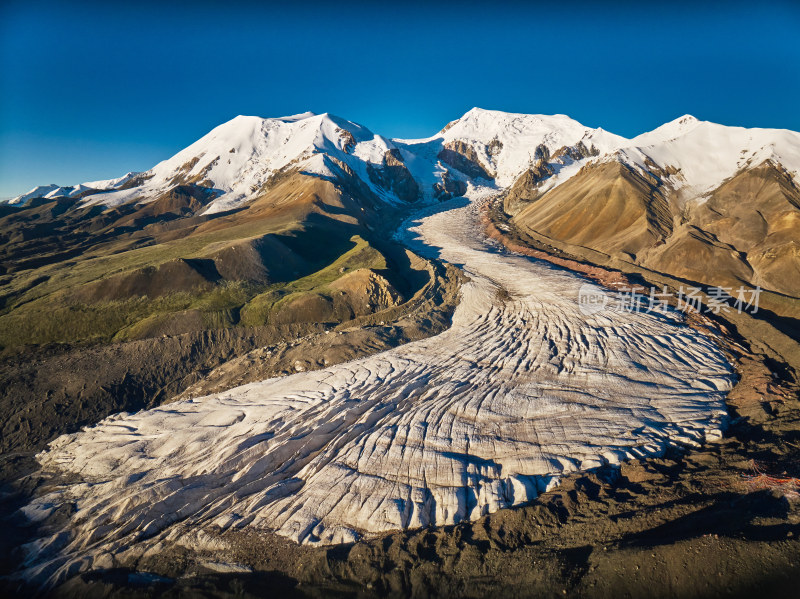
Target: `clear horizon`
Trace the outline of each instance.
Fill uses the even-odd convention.
[[[611,8],[578,3],[568,13],[518,2],[488,7],[465,3],[452,7],[434,3],[382,8],[363,3],[338,6],[310,3],[296,9],[245,2],[221,11],[209,3],[143,3],[134,8],[79,2],[68,7],[50,2],[10,1],[0,11],[0,197],[11,197],[43,184],[69,185],[148,169],[239,113],[273,118],[304,111],[331,112],[388,137],[427,137],[474,106],[511,112],[565,114],[586,125],[631,137],[688,113],[700,119],[732,125],[800,130],[800,44],[796,44],[800,9],[788,2],[757,6],[741,3],[705,6],[649,7],[627,2]]]

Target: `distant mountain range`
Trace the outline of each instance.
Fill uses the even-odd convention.
[[[72,294],[86,300],[120,298],[130,291],[155,293],[156,287],[180,292],[187,285],[245,280],[262,283],[289,280],[335,258],[321,254],[357,232],[365,235],[382,227],[388,215],[405,206],[435,202],[463,195],[475,187],[496,192],[512,225],[534,238],[568,251],[584,249],[693,282],[733,287],[758,285],[774,294],[770,309],[783,316],[800,317],[795,299],[800,293],[800,133],[787,130],[728,127],[685,116],[631,139],[584,126],[565,115],[524,115],[474,108],[430,138],[414,140],[387,139],[360,125],[329,114],[306,113],[282,118],[236,117],[148,171],[66,187],[43,185],[0,205],[0,254],[5,275],[28,270],[32,282],[52,275],[33,271],[77,256],[114,254],[169,242],[167,253],[68,281],[70,286],[95,285]],[[97,283],[99,279],[134,268],[167,269],[160,261],[193,257],[212,261],[168,266],[182,276],[136,273],[137,282]],[[4,296],[6,306],[39,294],[31,284],[17,282]],[[231,247],[245,248],[232,259]]]
[[[99,204],[114,206],[129,202],[147,203],[176,184],[193,184],[210,190],[215,197],[204,211],[214,212],[236,207],[251,200],[268,187],[272,178],[294,169],[321,177],[335,177],[343,167],[352,170],[372,192],[388,202],[440,198],[448,180],[494,186],[501,190],[521,185],[533,175],[540,195],[570,180],[585,166],[617,162],[639,175],[656,178],[662,193],[681,204],[707,199],[715,189],[742,171],[770,162],[796,179],[800,170],[800,133],[786,130],[727,127],[685,116],[631,139],[587,127],[563,115],[523,115],[474,108],[432,137],[418,140],[387,139],[360,125],[329,114],[306,113],[277,119],[239,116],[219,126],[187,148],[145,172],[127,174],[118,178],[69,186],[43,185],[8,201],[15,206],[36,198],[80,198],[84,205]],[[415,180],[405,188],[392,184],[408,172]]]

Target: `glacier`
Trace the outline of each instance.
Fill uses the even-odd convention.
[[[118,414],[79,432],[56,439],[37,459],[57,484],[22,510],[29,519],[42,522],[61,505],[75,507],[68,521],[45,527],[41,537],[26,547],[25,578],[53,585],[79,572],[105,565],[200,530],[214,536],[231,529],[270,531],[300,543],[336,544],[399,529],[452,524],[533,500],[566,474],[660,454],[670,445],[694,445],[719,438],[726,422],[725,396],[734,383],[735,373],[714,340],[683,324],[682,315],[600,311],[586,315],[579,310],[578,291],[587,281],[574,273],[507,251],[482,235],[479,207],[495,191],[470,186],[469,199],[455,199],[410,218],[398,234],[413,250],[460,266],[468,277],[450,329],[439,335],[349,363],[250,384],[210,396],[170,403],[148,411]],[[623,296],[607,291],[612,309]]]

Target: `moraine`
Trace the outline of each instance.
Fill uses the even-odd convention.
[[[576,300],[584,278],[497,248],[480,234],[477,197],[474,202],[452,201],[442,211],[409,221],[404,237],[413,249],[461,266],[468,277],[451,328],[442,334],[354,362],[255,383],[221,393],[133,414],[119,414],[79,433],[58,438],[38,458],[44,470],[66,475],[71,482],[23,508],[28,517],[41,519],[66,502],[77,507],[65,527],[29,546],[28,577],[53,583],[106,562],[109,554],[120,556],[201,530],[212,533],[231,528],[272,531],[298,542],[333,544],[396,529],[450,524],[529,501],[556,484],[562,474],[662,452],[669,444],[694,444],[719,437],[726,418],[725,397],[734,382],[733,371],[714,341],[683,325],[679,316],[607,311],[584,316]],[[609,293],[611,307],[622,299]]]

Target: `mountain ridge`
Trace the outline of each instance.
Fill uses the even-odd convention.
[[[616,259],[650,267],[705,284],[760,286],[796,298],[800,289],[779,272],[800,272],[800,233],[788,225],[800,212],[800,133],[784,129],[729,127],[684,115],[629,140],[599,128],[587,127],[568,116],[511,113],[474,107],[429,138],[392,140],[335,114],[306,112],[275,119],[241,115],[217,126],[184,149],[146,171],[68,187],[42,186],[11,200],[2,215],[17,208],[58,200],[59,206],[48,219],[86,213],[102,220],[109,233],[143,227],[165,240],[180,223],[191,227],[182,231],[191,236],[240,221],[291,222],[294,229],[325,220],[327,229],[344,222],[364,233],[382,225],[387,215],[417,204],[433,204],[477,189],[498,195],[511,222],[522,230],[544,236],[553,242],[595,250]],[[753,223],[766,213],[769,219],[761,242],[742,234],[723,244],[722,223]],[[724,194],[734,194],[743,208],[729,218],[704,209],[707,201],[732,209]],[[11,234],[18,248],[24,247],[28,229]],[[212,219],[224,217],[192,228],[192,219]],[[689,266],[698,255],[706,256],[706,263]],[[138,245],[149,239],[144,230],[138,236]],[[800,317],[800,310],[788,309],[793,318]]]
[[[651,161],[662,170],[672,167],[682,172],[670,179],[671,186],[697,198],[722,184],[749,161],[771,158],[784,165],[797,178],[800,171],[800,134],[789,130],[731,127],[700,120],[688,114],[629,139],[598,128],[589,128],[563,114],[550,115],[511,113],[474,107],[431,137],[418,139],[386,138],[356,123],[331,114],[308,112],[274,118],[240,115],[218,126],[179,152],[146,171],[71,186],[45,185],[7,201],[12,205],[22,205],[35,198],[81,197],[88,206],[97,202],[110,207],[134,200],[145,201],[156,189],[160,191],[179,174],[218,190],[218,197],[209,208],[211,212],[238,206],[252,195],[247,187],[262,186],[271,176],[293,164],[305,167],[306,172],[320,176],[333,176],[323,160],[314,157],[323,153],[346,164],[379,196],[389,202],[404,200],[369,177],[368,169],[383,166],[387,152],[395,151],[395,160],[403,162],[420,186],[422,200],[435,200],[434,186],[448,176],[466,183],[478,178],[501,190],[507,189],[541,157],[542,147],[552,154],[566,155],[547,187],[559,186],[589,161],[619,160],[643,171]],[[565,150],[581,144],[586,148],[585,156],[576,156]],[[702,163],[707,173],[699,173],[693,164]],[[710,170],[707,166],[715,150],[718,155]],[[456,155],[464,152],[470,154],[460,159]]]

